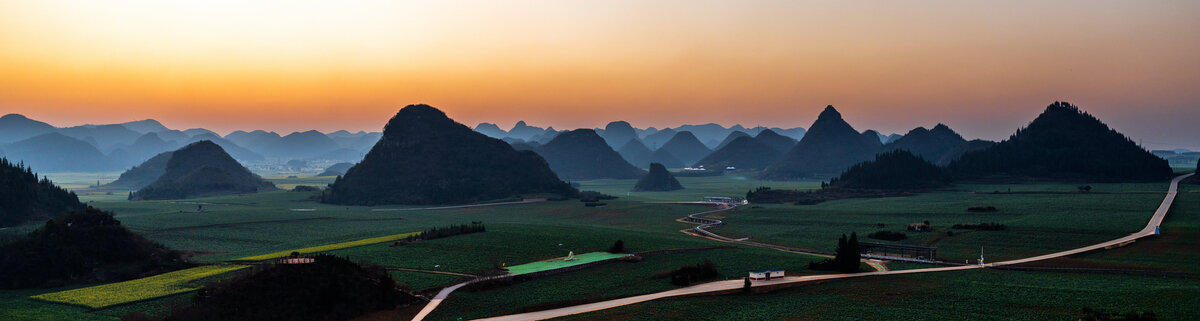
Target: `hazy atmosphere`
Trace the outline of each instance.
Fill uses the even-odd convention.
[[[617,1],[0,0],[0,321],[178,321],[891,320],[1151,321],[1200,319],[1200,89],[1200,1]]]
[[[991,4],[957,1],[898,2],[867,5],[833,1],[604,1],[409,2],[367,1],[346,4],[314,1],[2,1],[0,9],[0,65],[0,109],[63,126],[154,118],[173,128],[205,127],[223,134],[243,128],[281,131],[381,130],[377,120],[410,103],[431,103],[462,123],[494,122],[507,129],[518,120],[562,129],[601,127],[610,120],[626,120],[641,128],[706,123],[805,127],[825,105],[835,105],[859,127],[903,134],[909,128],[944,122],[968,137],[1001,140],[1053,100],[1074,102],[1151,148],[1200,148],[1199,144],[1179,137],[1200,137],[1200,129],[1185,122],[1200,117],[1200,59],[1198,3],[1193,1],[1012,1]]]

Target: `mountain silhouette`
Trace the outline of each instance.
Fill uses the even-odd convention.
[[[118,124],[119,125],[142,134],[161,132],[171,130],[154,119],[144,119],[146,120],[132,121]]]
[[[237,145],[248,149],[257,151],[261,153],[265,148],[278,142],[281,138],[279,134],[262,130],[256,130],[249,132],[238,130],[223,137],[225,139]]]
[[[495,124],[489,123],[481,123],[476,126],[474,130],[490,137],[499,139],[506,137],[507,133]]]
[[[206,140],[214,143],[218,145],[227,153],[235,159],[246,161],[252,161],[265,160],[264,156],[260,154],[242,147],[230,141],[224,139],[212,133],[203,133],[190,138],[181,145],[187,145]]]
[[[655,163],[651,163],[649,167],[648,173],[641,177],[635,185],[634,191],[670,191],[682,189],[684,188],[678,181],[666,168],[663,164]]]
[[[672,168],[682,168],[688,165],[680,160],[669,151],[666,149],[659,149],[654,151],[651,155],[650,162],[653,163],[658,163],[667,167]]]
[[[569,180],[610,178],[615,179],[633,179],[641,176],[643,171],[630,164],[616,152],[592,129],[578,129],[561,134],[543,146],[538,146],[534,150],[546,160],[550,167],[560,178]]]
[[[546,130],[542,128],[527,125],[525,121],[518,121],[507,133],[507,137],[515,138],[527,141],[531,141],[536,136],[544,134]]]
[[[105,185],[121,187],[137,190],[149,185],[155,181],[165,173],[168,161],[171,159],[172,152],[164,152],[154,156],[122,173],[118,179]]]
[[[84,141],[63,135],[55,132],[41,135],[3,146],[7,158],[14,161],[19,161],[41,172],[98,172],[114,170],[121,168],[114,164],[99,150],[94,146]]]
[[[327,167],[324,171],[316,176],[339,176],[344,175],[349,168],[353,167],[354,163],[344,162],[342,163],[337,163]]]
[[[677,159],[687,165],[693,164],[713,152],[697,139],[697,137],[690,132],[686,131],[680,131],[671,140],[664,144],[660,150],[664,150],[668,152]]]
[[[969,152],[986,149],[996,144],[995,142],[991,141],[977,139],[966,142],[948,150],[940,159],[936,160],[935,165],[945,167],[955,160],[959,159],[963,155]]]
[[[155,132],[150,132],[141,136],[131,144],[127,145],[120,145],[114,148],[109,154],[111,161],[122,167],[136,165],[157,154],[175,149],[176,145],[174,143],[165,141]]]
[[[637,139],[637,134],[634,128],[627,121],[615,121],[609,123],[606,125],[602,135],[607,144],[614,149],[622,147],[632,139]]]
[[[840,113],[832,106],[827,106],[800,141],[777,163],[769,167],[762,173],[761,178],[772,180],[795,180],[810,177],[829,177],[837,175],[854,164],[872,159],[882,145],[874,131],[860,133],[843,120]]]
[[[363,205],[394,204],[464,204],[509,198],[527,194],[548,193],[574,195],[578,192],[557,177],[543,158],[531,151],[516,151],[508,143],[488,137],[452,120],[439,110],[427,105],[409,105],[400,110],[386,125],[381,139],[362,160],[328,188],[323,198],[325,203]]]
[[[152,200],[179,199],[238,193],[253,193],[275,189],[273,184],[252,173],[235,160],[214,142],[205,140],[188,145],[171,153],[164,172],[154,182],[130,195],[131,200]]]
[[[768,129],[760,132],[755,136],[756,140],[766,145],[783,153],[785,153],[792,149],[797,143],[796,139],[778,134],[775,130]]]
[[[1095,117],[1066,102],[1055,102],[1049,106],[1025,128],[1020,129],[1006,140],[986,149],[967,153],[947,166],[957,178],[1014,177],[1023,178],[1110,181],[1149,181],[1169,179],[1174,174],[1167,161],[1155,156],[1124,135],[1112,129]]]
[[[928,130],[923,127],[918,127],[910,131],[905,135],[882,147],[882,151],[906,150],[919,157],[931,162],[935,162],[941,159],[949,152],[960,145],[965,144],[967,141],[947,126],[939,123],[932,130]]]
[[[697,165],[712,169],[721,169],[732,166],[738,169],[762,169],[773,164],[783,157],[784,152],[767,145],[754,137],[746,136],[742,136],[735,139],[734,141],[715,151],[696,163]]]
[[[652,161],[653,152],[642,143],[641,140],[634,138],[625,143],[617,152],[628,162],[636,167],[641,168],[645,164],[644,166],[648,166]]]
[[[109,125],[86,125],[58,129],[58,133],[74,138],[86,141],[90,139],[97,148],[103,151],[108,150],[115,146],[125,144],[130,144],[144,134],[113,123]]]
[[[646,136],[642,138],[643,143],[651,150],[658,150],[676,135],[679,132],[670,128],[665,128],[654,133]]]
[[[337,143],[327,136],[314,130],[302,132],[297,132],[284,136],[270,144],[263,147],[259,152],[266,156],[288,159],[303,159],[324,154],[342,148]]]
[[[10,143],[57,131],[55,127],[46,123],[30,119],[20,114],[8,114],[0,117],[0,144]]]
[[[719,143],[714,146],[713,149],[714,151],[720,149],[724,147],[736,139],[740,137],[748,137],[752,135],[742,131],[733,131],[723,140]]]

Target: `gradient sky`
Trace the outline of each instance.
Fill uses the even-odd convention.
[[[638,127],[704,123],[808,127],[824,105],[834,104],[856,128],[903,133],[914,127],[945,123],[969,138],[1003,139],[1056,99],[1073,102],[1149,147],[1200,147],[1200,89],[1200,1],[1001,1],[991,4],[970,1],[368,1],[0,0],[0,113],[19,113],[60,126],[154,118],[173,128],[205,127],[224,133],[237,129],[300,130],[378,130],[397,109],[409,103],[430,103],[462,123],[495,122],[507,129],[518,120],[560,128],[601,127],[610,120],[626,119]]]

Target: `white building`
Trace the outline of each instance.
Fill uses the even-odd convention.
[[[759,271],[749,271],[749,278],[752,280],[768,280],[781,278],[785,276],[784,270],[763,270]]]

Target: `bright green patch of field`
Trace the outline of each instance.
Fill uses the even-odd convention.
[[[573,260],[567,261],[565,257],[557,258],[511,266],[506,268],[510,274],[518,275],[538,272],[562,268],[605,260],[626,256],[628,254],[618,254],[603,252],[593,252],[575,255]]]
[[[198,288],[190,283],[203,278],[248,267],[243,265],[207,265],[128,281],[31,296],[31,298],[47,301],[78,305],[94,308],[99,308],[161,297],[195,290]]]
[[[240,258],[235,260],[242,261],[258,261],[288,256],[292,253],[296,253],[305,254],[330,251],[340,249],[379,243],[391,242],[419,234],[421,232],[411,232],[407,233],[370,238],[360,240],[330,244],[319,246],[309,247],[254,256]]]

